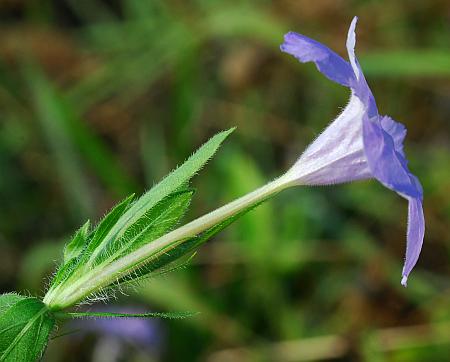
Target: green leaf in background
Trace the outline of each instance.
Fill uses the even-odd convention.
[[[12,361],[31,362],[40,358],[48,342],[49,336],[53,329],[55,324],[55,320],[50,314],[46,305],[36,298],[20,296],[13,294],[5,294],[0,297],[0,361]]]
[[[80,156],[84,158],[98,176],[112,191],[121,196],[132,192],[136,187],[134,183],[127,175],[113,154],[99,137],[94,134],[82,120],[76,109],[46,77],[42,71],[37,65],[26,63],[23,68],[23,73],[31,91],[31,97],[35,107],[38,119],[42,125],[44,133],[57,161],[56,165],[67,188],[66,192],[71,201],[81,203],[85,210],[90,207],[88,196],[90,194]]]
[[[380,51],[368,53],[361,57],[361,64],[366,74],[375,76],[388,77],[413,77],[436,76],[446,76],[450,75],[450,51],[442,49],[416,49],[412,50],[400,50],[385,52]]]

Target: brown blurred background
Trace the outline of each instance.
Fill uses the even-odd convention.
[[[306,34],[344,55],[347,29],[353,16],[359,15],[357,53],[381,111],[408,126],[406,149],[411,168],[424,185],[427,229],[423,252],[406,290],[399,284],[405,246],[407,207],[403,199],[373,181],[334,186],[289,190],[243,218],[201,249],[190,267],[154,280],[110,303],[112,310],[195,310],[202,314],[183,321],[152,321],[88,322],[62,325],[52,342],[44,361],[449,361],[450,349],[450,3],[444,0],[422,1],[193,0],[189,1],[124,0],[107,1],[43,0],[2,0],[0,6],[0,283],[2,292],[15,291],[41,296],[61,256],[63,244],[86,219],[98,220],[116,201],[133,192],[142,193],[178,164],[213,133],[234,126],[239,127],[206,169],[195,179],[196,200],[186,220],[192,219],[261,185],[285,171],[307,145],[347,103],[348,90],[327,80],[310,64],[302,64],[278,50],[285,32],[292,30]]]

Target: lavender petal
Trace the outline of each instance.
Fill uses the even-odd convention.
[[[410,198],[409,201],[408,227],[407,234],[407,241],[406,256],[402,274],[402,285],[406,287],[408,277],[419,257],[423,243],[425,228],[425,223],[423,209],[421,200],[417,198]]]
[[[342,85],[349,87],[354,77],[355,77],[352,69],[349,63],[340,56],[330,49],[322,44],[312,39],[300,34],[293,32],[288,32],[284,38],[284,42],[280,47],[281,51],[291,54],[301,62],[305,63],[311,61],[315,63],[318,70],[331,80]]]

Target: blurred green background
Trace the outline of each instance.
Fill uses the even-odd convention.
[[[207,167],[194,181],[196,200],[186,220],[192,219],[261,185],[285,171],[308,144],[346,104],[349,90],[327,81],[311,64],[302,65],[278,49],[285,32],[292,30],[314,37],[344,55],[347,29],[354,14],[359,16],[357,54],[382,112],[407,125],[406,149],[411,168],[424,184],[427,230],[423,252],[406,290],[399,285],[405,245],[407,202],[373,180],[330,187],[298,188],[287,191],[246,216],[201,249],[188,268],[155,279],[111,302],[112,308],[134,307],[149,310],[195,310],[202,314],[183,321],[145,321],[151,336],[142,344],[119,333],[134,326],[129,320],[112,328],[89,322],[61,326],[51,344],[44,361],[449,361],[450,350],[450,3],[446,0],[421,1],[199,0],[116,0],[112,1],[40,0],[0,0],[0,289],[43,296],[47,281],[62,255],[62,245],[87,218],[98,220],[115,202],[132,192],[143,193],[215,132],[234,126],[239,127]]]

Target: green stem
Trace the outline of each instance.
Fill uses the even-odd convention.
[[[135,251],[101,268],[95,268],[81,277],[74,283],[56,293],[47,294],[43,301],[53,310],[61,310],[74,305],[80,302],[93,293],[138,269],[156,255],[161,252],[166,252],[169,247],[171,249],[181,244],[186,240],[191,238],[234,215],[248,207],[257,203],[291,186],[291,179],[285,175],[256,190],[237,199],[232,202],[221,207],[141,247]]]

